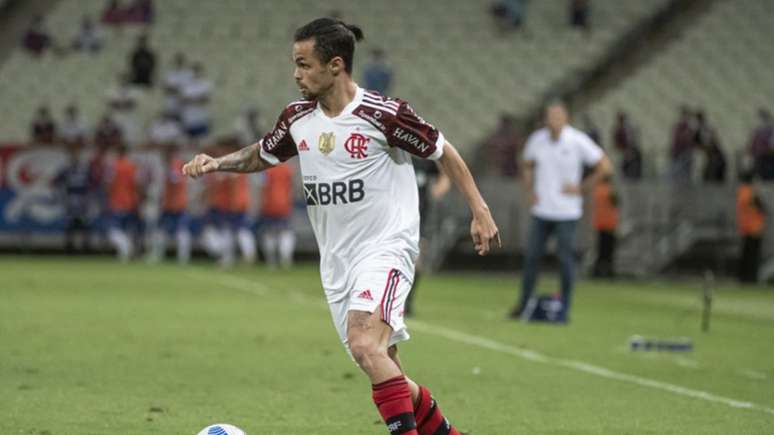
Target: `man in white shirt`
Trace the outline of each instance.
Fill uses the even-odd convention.
[[[175,118],[180,118],[182,107],[182,91],[189,81],[193,80],[193,72],[188,64],[185,56],[181,51],[175,54],[173,62],[173,68],[168,71],[164,74],[162,82],[164,91],[164,111],[174,114]]]
[[[128,147],[132,148],[139,145],[143,138],[142,130],[140,122],[138,118],[137,107],[142,94],[139,90],[131,86],[128,74],[122,72],[118,77],[118,81],[116,85],[110,88],[107,92],[107,96],[108,104],[112,111],[111,116],[114,122],[121,128],[123,136],[124,142]]]
[[[197,62],[193,64],[193,78],[188,81],[182,88],[181,95],[183,103],[182,110],[182,121],[185,131],[191,139],[199,139],[209,134],[210,126],[210,118],[209,105],[212,89],[212,82],[204,76],[203,64]]]
[[[304,99],[290,103],[281,114],[275,126],[260,142],[219,158],[199,154],[182,169],[186,174],[196,177],[212,171],[255,172],[267,169],[294,156],[299,157],[308,212],[320,250],[322,282],[337,331],[353,357],[372,383],[372,397],[391,434],[417,435],[424,434],[460,435],[444,417],[428,390],[406,377],[397,354],[397,343],[409,338],[404,321],[404,304],[413,279],[419,239],[419,202],[412,156],[438,161],[442,171],[460,188],[472,211],[471,233],[476,251],[481,255],[488,253],[491,244],[500,244],[497,227],[466,165],[455,149],[435,127],[418,116],[407,102],[362,89],[351,78],[355,42],[363,37],[361,29],[330,18],[321,18],[297,29],[293,47],[294,77]],[[362,433],[358,428],[346,433]]]
[[[165,111],[153,122],[148,132],[151,146],[157,146],[164,147],[180,145],[183,141],[184,135],[179,122],[175,117],[174,113]]]
[[[64,119],[59,130],[60,136],[64,143],[70,145],[81,145],[85,144],[88,135],[88,131],[80,116],[78,108],[75,104],[71,104],[66,107]]]
[[[584,133],[568,124],[568,114],[565,105],[560,102],[552,102],[546,108],[546,127],[536,131],[528,139],[523,156],[523,170],[524,186],[530,202],[532,216],[529,228],[527,251],[525,260],[521,299],[508,316],[515,319],[521,318],[529,302],[533,297],[539,266],[548,237],[555,233],[557,239],[557,252],[560,263],[562,310],[561,320],[567,321],[570,309],[575,267],[574,248],[575,231],[578,220],[582,217],[582,194],[590,190],[604,176],[612,173],[612,166],[601,148]],[[583,167],[593,167],[591,174],[583,181]]]

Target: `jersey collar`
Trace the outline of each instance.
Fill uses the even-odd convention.
[[[352,113],[362,102],[365,90],[356,84],[356,92],[353,100],[346,105],[340,114],[334,117],[328,117],[321,108],[318,102],[315,109],[318,114],[326,119],[335,120],[343,117],[347,115]]]

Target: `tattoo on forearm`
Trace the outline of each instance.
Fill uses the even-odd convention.
[[[259,156],[259,144],[256,143],[224,156],[218,158],[219,164],[218,169],[223,171],[238,172],[255,172],[263,168],[262,162]]]

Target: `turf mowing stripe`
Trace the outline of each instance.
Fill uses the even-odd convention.
[[[608,379],[616,380],[669,392],[674,394],[726,405],[733,408],[754,410],[769,414],[774,416],[774,409],[747,401],[738,400],[647,378],[617,372],[598,366],[581,361],[550,357],[534,351],[521,349],[480,336],[465,333],[419,321],[413,320],[409,322],[413,329],[453,341],[471,345],[518,357],[526,360],[570,369]],[[197,273],[186,273],[191,278],[207,278],[227,288],[262,296],[273,290],[269,287],[240,277],[221,275],[216,277],[209,274]],[[323,304],[316,303],[308,300],[299,293],[292,293],[291,298],[294,302],[307,305],[313,305],[323,308],[328,308]]]

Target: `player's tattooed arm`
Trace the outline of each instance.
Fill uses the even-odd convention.
[[[195,178],[210,172],[218,171],[231,172],[257,172],[271,167],[271,165],[260,157],[259,153],[261,144],[257,143],[221,157],[215,158],[206,154],[198,154],[190,161],[183,166],[183,172],[184,174]]]
[[[230,172],[257,172],[269,168],[271,165],[260,157],[260,143],[255,143],[234,152],[218,158],[216,160],[218,164],[218,170]]]

